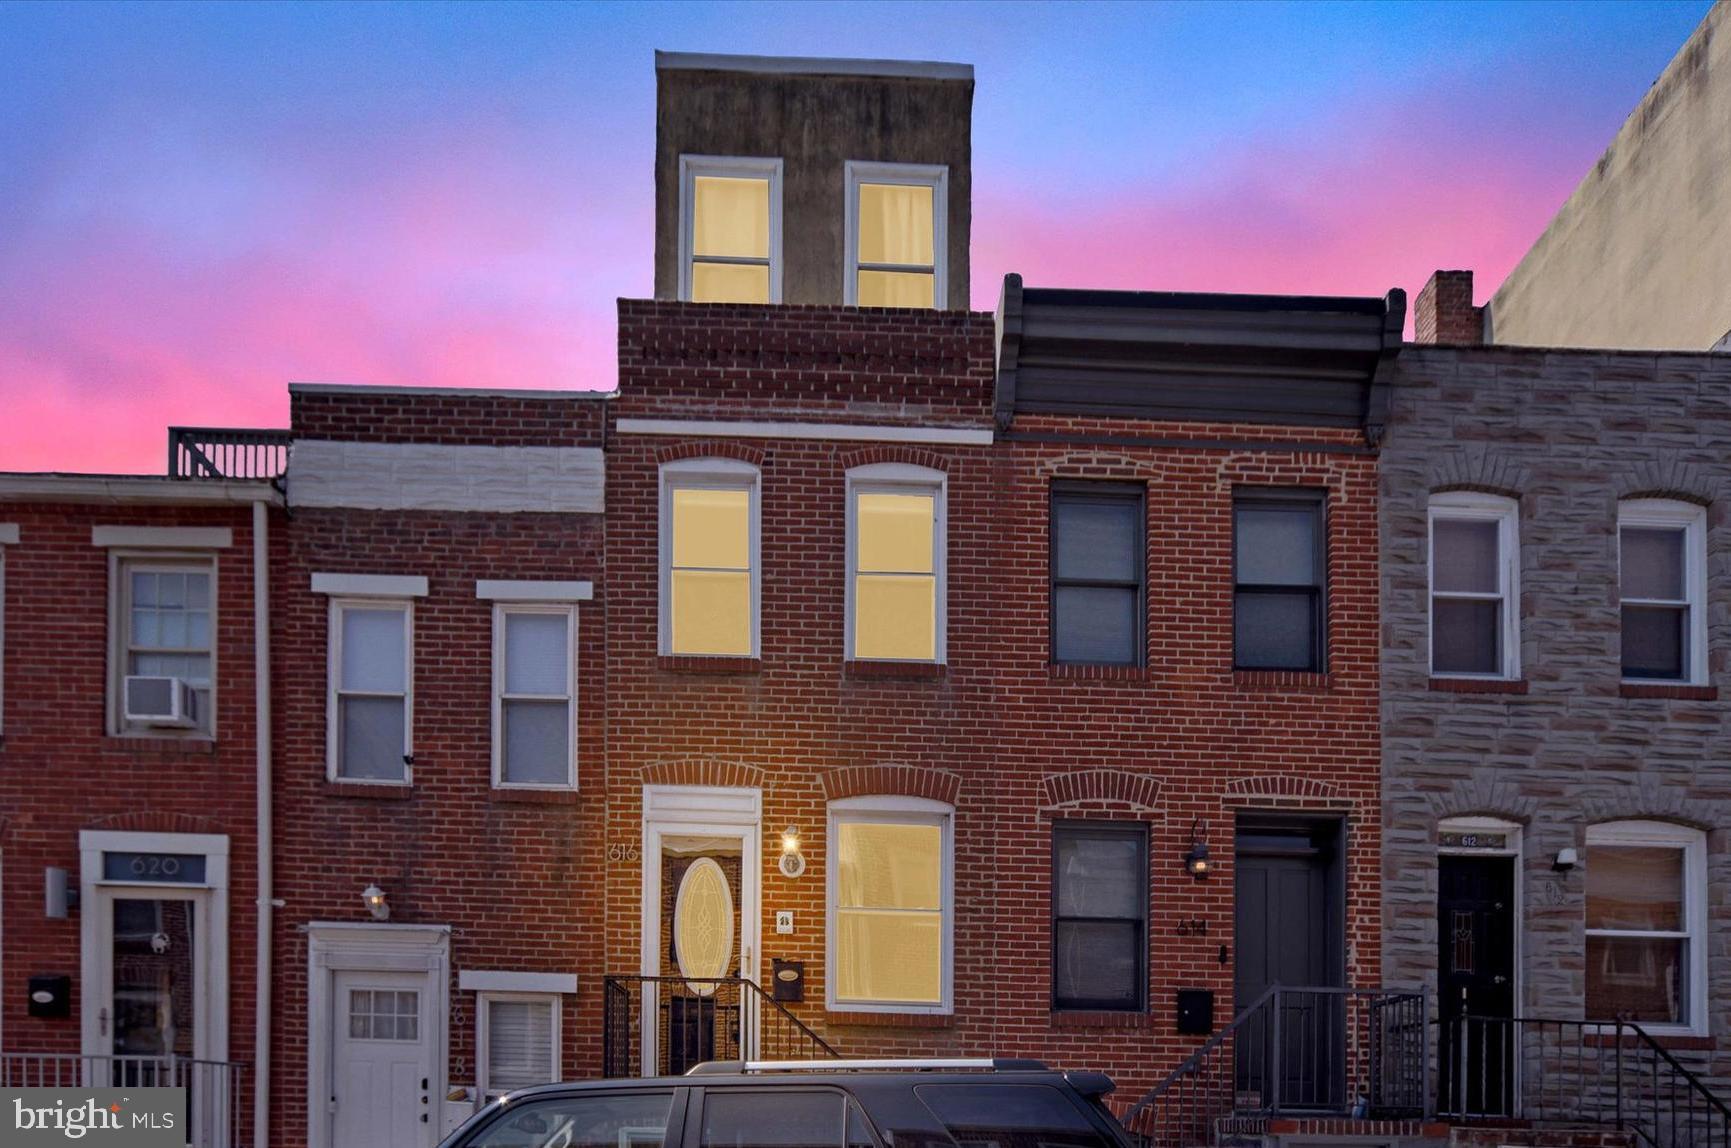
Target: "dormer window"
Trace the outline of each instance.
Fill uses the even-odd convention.
[[[781,300],[781,159],[681,156],[680,227],[680,299],[693,302],[773,303]]]
[[[843,300],[848,304],[866,307],[943,308],[947,295],[945,267],[948,168],[941,165],[904,165],[849,161],[846,166],[847,261]]]

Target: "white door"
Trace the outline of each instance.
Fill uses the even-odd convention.
[[[333,1037],[331,1115],[333,1148],[418,1148],[433,1143],[434,1133],[431,1081],[432,1022],[426,973],[339,971],[333,973]]]

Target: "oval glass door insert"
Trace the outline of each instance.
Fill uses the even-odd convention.
[[[719,978],[728,975],[732,952],[734,925],[733,897],[724,871],[713,858],[700,857],[687,868],[681,879],[675,901],[673,931],[677,963],[682,975],[691,978]],[[688,983],[690,990],[701,996],[711,995],[717,987],[712,983]]]

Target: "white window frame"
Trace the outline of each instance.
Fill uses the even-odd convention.
[[[736,658],[744,661],[761,656],[761,472],[757,466],[739,460],[709,457],[663,463],[659,470],[658,515],[658,650],[661,655]],[[671,570],[672,551],[673,493],[676,489],[746,490],[748,494],[748,515],[750,578],[750,653],[739,655],[681,655],[672,649]]]
[[[1684,603],[1688,611],[1687,641],[1688,645],[1684,677],[1679,679],[1637,678],[1623,680],[1632,685],[1705,685],[1708,681],[1708,644],[1706,618],[1706,508],[1698,504],[1666,499],[1628,499],[1618,504],[1619,603],[1677,605],[1670,601],[1625,598],[1621,592],[1621,534],[1624,527],[1671,529],[1681,529],[1684,535]]]
[[[108,553],[109,569],[109,656],[107,729],[110,736],[170,740],[213,741],[217,738],[219,702],[219,575],[216,554],[206,551],[109,549]],[[182,572],[193,569],[209,575],[210,656],[209,727],[178,729],[127,723],[124,712],[124,680],[128,675],[128,653],[131,649],[130,606],[130,575],[133,571]]]
[[[683,154],[679,158],[679,238],[678,299],[691,302],[693,287],[694,240],[695,179],[699,177],[746,179],[766,179],[769,184],[769,253],[768,258],[769,304],[782,302],[783,255],[782,248],[783,216],[782,202],[783,162],[780,157],[735,157]],[[755,266],[763,265],[759,260],[735,257],[704,257],[704,262],[727,263]]]
[[[578,710],[577,641],[578,613],[575,603],[539,602],[498,602],[493,607],[492,686],[491,694],[492,748],[492,783],[495,788],[563,791],[577,788],[577,714]],[[524,699],[546,701],[561,700],[553,695],[510,695],[506,692],[507,658],[507,617],[513,614],[532,614],[564,617],[567,621],[567,673],[568,745],[567,777],[563,784],[532,783],[507,781],[505,774],[504,706],[507,700]]]
[[[359,693],[341,690],[343,613],[351,609],[379,610],[398,609],[404,615],[404,734],[403,757],[407,759],[413,755],[414,669],[414,601],[408,597],[331,597],[328,608],[327,719],[327,780],[344,784],[386,786],[407,786],[413,784],[413,766],[405,760],[402,779],[374,779],[343,776],[340,772],[339,751],[339,697],[346,693]],[[394,695],[360,694],[359,696],[390,696]]]
[[[844,661],[909,661],[909,659],[862,659],[855,656],[858,495],[864,493],[911,494],[932,495],[934,502],[933,527],[933,572],[935,584],[934,656],[931,660],[914,659],[921,664],[945,665],[947,657],[947,475],[942,471],[910,464],[886,463],[855,467],[846,472],[845,541],[845,596]]]
[[[1431,677],[1473,680],[1518,680],[1520,676],[1519,503],[1513,498],[1476,492],[1458,491],[1431,495],[1428,505],[1426,551],[1426,601],[1427,668]],[[1503,655],[1500,673],[1437,672],[1434,659],[1434,603],[1439,594],[1434,588],[1436,523],[1440,520],[1490,521],[1498,524],[1498,566],[1501,606],[1499,617]],[[1484,601],[1489,595],[1443,592],[1440,597]]]
[[[479,990],[476,996],[476,1063],[477,1091],[483,1103],[504,1091],[493,1089],[490,1080],[490,1008],[496,1002],[516,1002],[546,1004],[551,1010],[551,1061],[552,1079],[547,1083],[556,1083],[561,1079],[562,1067],[562,1016],[562,998],[558,993],[490,990]]]
[[[953,1011],[954,855],[954,807],[936,800],[905,796],[883,795],[839,799],[828,803],[826,840],[831,843],[832,859],[826,866],[826,1008],[831,1011],[867,1013],[897,1013],[947,1015]],[[839,998],[836,990],[837,886],[839,864],[834,856],[841,823],[937,825],[941,831],[941,968],[939,1004],[846,1000]]]
[[[927,186],[933,189],[933,245],[934,309],[947,310],[947,201],[948,165],[901,164],[848,160],[845,164],[844,305],[858,306],[859,240],[859,188],[862,183]],[[925,272],[924,266],[867,264],[865,269]]]
[[[1642,1028],[1655,1035],[1709,1036],[1707,1018],[1708,966],[1706,834],[1701,830],[1672,823],[1648,820],[1626,820],[1588,825],[1586,833],[1586,864],[1591,869],[1593,846],[1628,846],[1674,848],[1683,851],[1683,931],[1655,931],[1584,928],[1584,935],[1684,940],[1685,963],[1688,979],[1688,1009],[1683,1024],[1643,1023]],[[1606,1023],[1601,1031],[1614,1031],[1615,1026]],[[1586,906],[1583,892],[1583,920]]]

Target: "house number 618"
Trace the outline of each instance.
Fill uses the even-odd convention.
[[[608,847],[607,858],[611,862],[617,863],[637,861],[640,856],[640,851],[638,846],[634,844],[613,844]]]

